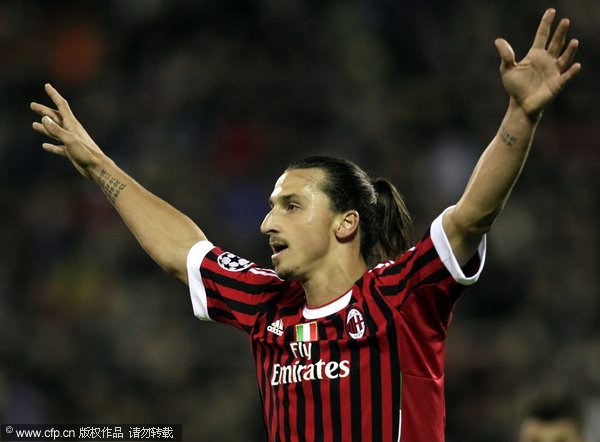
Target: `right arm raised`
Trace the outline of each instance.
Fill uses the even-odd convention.
[[[49,152],[67,157],[82,175],[91,179],[99,185],[143,248],[158,265],[187,284],[187,254],[193,244],[206,238],[202,231],[186,216],[161,199],[151,193],[130,177],[102,152],[73,114],[66,100],[51,85],[45,84],[45,90],[58,109],[53,109],[37,103],[31,103],[31,109],[42,117],[41,122],[34,122],[32,126],[34,130],[57,141],[62,144],[43,143],[42,147]]]

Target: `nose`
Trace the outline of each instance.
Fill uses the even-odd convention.
[[[278,229],[276,227],[275,216],[274,218],[273,210],[272,210],[267,213],[260,227],[260,231],[264,234],[269,235],[275,233],[277,233]]]

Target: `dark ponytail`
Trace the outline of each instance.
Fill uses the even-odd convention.
[[[360,218],[361,254],[370,269],[381,261],[394,259],[407,249],[410,241],[411,221],[405,204],[400,194],[388,180],[380,178],[372,180],[367,173],[355,164],[346,160],[323,156],[315,156],[296,161],[290,165],[286,170],[318,168],[325,172],[326,178],[322,184],[322,189],[331,201],[331,208],[336,212],[342,212],[353,209],[358,211]]]
[[[372,181],[377,197],[376,209],[372,232],[373,236],[373,259],[377,262],[394,259],[408,248],[412,231],[412,222],[408,211],[404,201],[401,195],[393,184],[385,178],[378,178]]]

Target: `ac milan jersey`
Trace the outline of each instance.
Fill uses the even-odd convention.
[[[446,332],[454,304],[465,287],[478,279],[485,257],[485,237],[480,245],[477,254],[465,268],[458,266],[442,227],[440,215],[417,245],[393,261],[384,262],[364,274],[349,291],[327,305],[317,308],[308,308],[302,285],[293,281],[283,281],[271,270],[258,268],[251,262],[203,241],[193,246],[188,256],[188,275],[193,307],[196,316],[233,325],[249,335],[254,358],[268,439],[274,441],[443,441],[445,421],[444,385],[444,352]]]

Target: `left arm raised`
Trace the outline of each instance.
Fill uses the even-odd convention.
[[[454,253],[460,265],[466,264],[474,254],[482,237],[491,227],[495,219],[504,206],[523,168],[531,146],[536,127],[543,111],[567,83],[579,72],[581,65],[573,62],[578,44],[577,40],[571,40],[563,51],[569,23],[569,19],[561,19],[551,39],[550,30],[555,14],[554,9],[548,9],[542,18],[532,46],[525,58],[517,63],[512,49],[506,40],[497,39],[495,43],[501,58],[501,75],[504,86],[510,96],[509,107],[497,133],[480,158],[470,178],[464,193],[454,208],[447,211],[443,219],[443,226]]]

